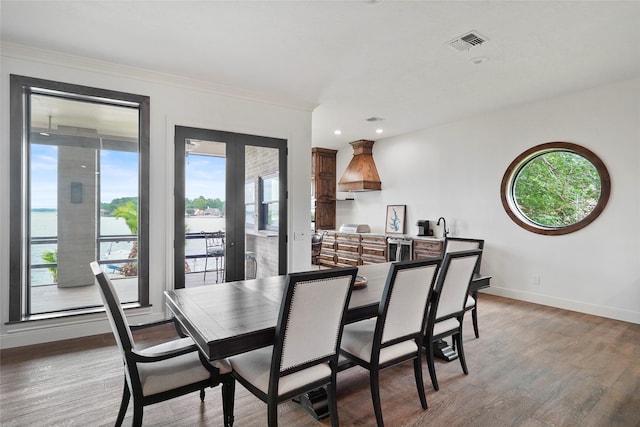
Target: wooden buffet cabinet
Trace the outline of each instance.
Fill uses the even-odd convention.
[[[354,266],[387,262],[387,236],[381,234],[359,233],[344,233],[333,231],[323,231],[324,235],[319,260],[319,264],[326,267],[333,267]],[[441,256],[443,249],[443,241],[436,239],[427,239],[413,238],[413,259],[418,259]]]

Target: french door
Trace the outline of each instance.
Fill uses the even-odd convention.
[[[175,187],[174,191],[175,223],[175,288],[180,288],[286,274],[286,187],[286,140],[198,128],[175,126]]]

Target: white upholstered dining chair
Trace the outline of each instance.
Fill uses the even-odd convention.
[[[427,404],[422,376],[421,352],[426,322],[426,310],[430,293],[437,275],[441,259],[424,260],[399,262],[391,264],[376,318],[345,325],[341,347],[341,354],[353,362],[369,370],[372,400],[378,427],[384,426],[381,407],[379,384],[379,370],[413,359],[414,373],[418,394],[423,409],[427,409]]]
[[[480,239],[453,237],[448,237],[445,241],[445,253],[456,252],[470,250],[483,250],[484,246],[484,240]],[[477,295],[477,291],[468,295],[465,305],[465,311],[471,311],[473,325],[475,337],[479,339],[479,331],[477,313],[478,300]],[[482,254],[481,254],[473,274],[479,275],[482,257]]]
[[[267,404],[268,426],[274,427],[278,425],[277,410],[278,404],[320,387],[327,386],[331,424],[336,427],[338,422],[335,387],[339,348],[344,322],[344,316],[348,306],[357,269],[352,267],[288,274],[275,332],[274,345],[235,356],[230,359],[233,369],[233,375],[243,386]]]
[[[231,374],[231,365],[225,360],[209,362],[201,354],[192,339],[183,334],[176,320],[172,319],[141,325],[129,325],[112,282],[103,272],[97,262],[91,262],[90,267],[97,280],[107,315],[123,360],[125,372],[122,399],[115,426],[120,426],[124,419],[130,398],[133,397],[133,426],[142,426],[143,407],[199,390],[201,401],[204,401],[205,387],[212,387],[222,383],[223,416],[225,427],[231,427],[233,423],[233,413],[235,382]],[[137,347],[133,339],[132,331],[168,323],[173,322],[177,332],[182,337],[143,349]]]
[[[425,341],[427,348],[426,356],[430,375],[434,389],[439,390],[435,369],[434,358],[434,343],[451,335],[457,350],[459,359],[464,373],[468,374],[465,357],[462,336],[463,319],[465,311],[465,307],[470,283],[481,254],[480,250],[465,251],[446,253],[443,259],[437,279],[431,295],[425,335]]]

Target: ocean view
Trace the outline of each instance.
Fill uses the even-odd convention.
[[[57,237],[57,211],[31,211],[31,237]],[[192,216],[184,218],[190,233],[197,233],[201,231],[214,231],[225,230],[225,218],[205,216]],[[132,246],[132,242],[110,242],[101,244],[100,253],[100,259],[120,259],[127,258]],[[123,219],[107,216],[101,216],[100,223],[102,236],[117,235],[131,235],[130,231]],[[53,277],[47,268],[38,268],[31,271],[31,286],[39,286],[53,284]],[[56,244],[33,244],[31,248],[31,256],[30,261],[32,265],[45,263],[42,258],[43,254],[56,249]],[[188,240],[185,249],[187,255],[201,254],[205,252],[204,241],[197,238],[197,240]],[[192,271],[196,271],[201,268],[198,264],[205,262],[197,259],[190,261]]]

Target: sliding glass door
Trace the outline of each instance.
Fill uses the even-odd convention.
[[[175,137],[175,288],[215,284],[223,282],[271,276],[286,273],[286,140],[219,131],[176,126]]]

